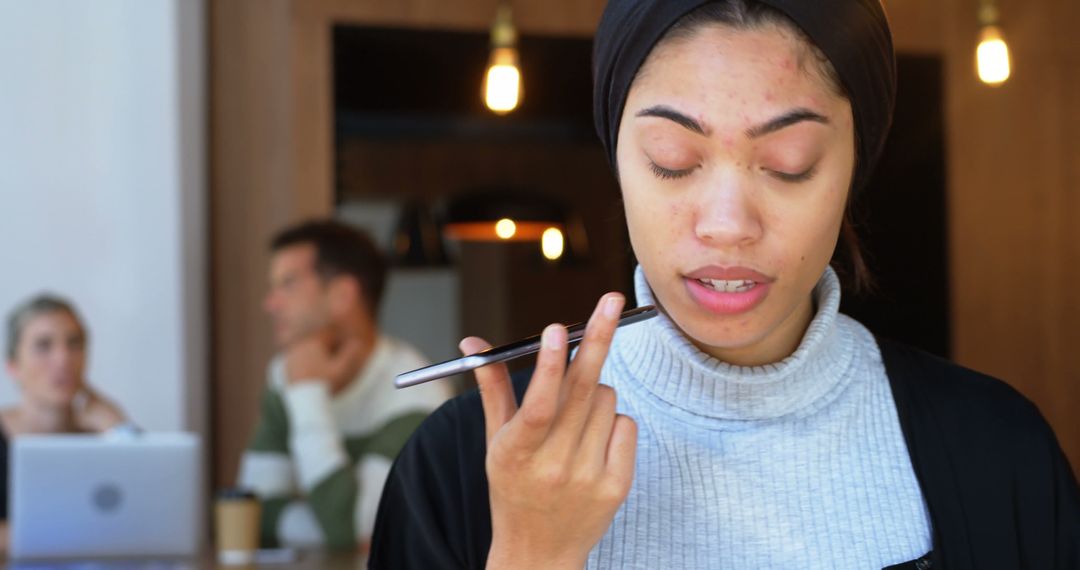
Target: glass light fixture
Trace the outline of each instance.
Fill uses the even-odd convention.
[[[447,205],[443,234],[446,239],[465,241],[493,241],[534,242],[541,241],[545,231],[553,227],[561,230],[565,225],[563,209],[560,205],[541,195],[525,191],[517,191],[506,188],[474,190],[458,195]]]
[[[980,7],[978,15],[981,27],[979,44],[976,50],[976,65],[978,76],[984,83],[993,86],[1002,85],[1009,77],[1011,72],[1009,50],[998,26],[998,10],[992,0],[984,0]]]
[[[440,223],[442,236],[451,249],[457,249],[463,242],[512,243],[536,244],[539,258],[562,264],[580,263],[587,258],[589,242],[583,221],[577,213],[557,199],[528,189],[498,186],[474,188],[459,192],[445,203]]]
[[[515,235],[517,230],[517,226],[515,222],[508,218],[502,218],[495,223],[495,233],[500,239],[507,240],[512,239]]]
[[[522,94],[522,85],[518,51],[516,47],[517,34],[512,22],[511,7],[504,4],[499,6],[491,32],[491,52],[483,86],[484,101],[488,108],[499,115],[511,112],[519,105]]]
[[[564,237],[562,231],[555,227],[550,227],[543,232],[541,239],[541,247],[542,253],[546,259],[554,261],[559,259],[562,255],[564,250]]]

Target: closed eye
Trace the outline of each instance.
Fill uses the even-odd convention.
[[[798,183],[810,180],[816,173],[816,167],[812,167],[800,173],[791,173],[780,171],[766,169],[769,173],[771,175],[784,182],[791,183]]]
[[[658,178],[666,180],[677,179],[687,176],[693,172],[697,167],[695,166],[684,169],[670,169],[659,166],[654,162],[650,161],[649,164],[650,169]]]

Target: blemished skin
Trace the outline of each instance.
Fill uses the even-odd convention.
[[[813,315],[812,290],[832,257],[838,239],[855,161],[854,128],[851,105],[820,76],[801,63],[805,49],[793,35],[776,27],[741,32],[710,25],[689,38],[661,44],[653,53],[630,90],[621,125],[617,150],[620,178],[631,242],[648,281],[661,306],[688,338],[706,353],[735,365],[754,366],[778,361],[794,352]],[[753,272],[728,278],[728,282],[750,280],[756,282],[748,292],[723,294],[699,282],[701,278],[724,279],[731,268],[746,268]],[[694,122],[702,132],[661,115],[656,109],[671,111]]]

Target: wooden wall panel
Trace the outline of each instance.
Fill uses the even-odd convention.
[[[300,154],[307,162],[297,161],[294,81],[289,73],[292,17],[288,0],[233,0],[210,3],[211,195],[212,366],[214,483],[220,486],[234,481],[238,457],[251,432],[272,346],[269,323],[261,308],[268,271],[267,241],[283,225],[302,218],[330,213],[332,203],[328,185],[308,182],[329,175],[307,166],[317,161]]]
[[[1036,402],[1050,421],[1074,465],[1080,464],[1080,350],[1080,296],[1075,295],[1080,236],[1075,221],[1079,213],[1077,167],[1080,162],[1080,110],[1077,106],[1080,46],[1075,39],[1076,8],[1061,0],[1002,1],[1003,30],[1012,51],[1015,72],[1006,84],[995,89],[981,84],[974,76],[973,59],[977,30],[969,2],[953,0],[946,4],[947,103],[954,356],[963,364],[1006,380]]]
[[[489,29],[500,0],[314,0],[309,2],[297,2],[302,9],[330,20],[368,25],[472,30]],[[529,34],[592,36],[605,4],[605,0],[517,0],[512,3],[515,24],[521,32]]]
[[[925,55],[941,55],[944,50],[944,20],[941,16],[940,0],[882,0],[893,33],[895,49],[900,52]],[[974,15],[974,1],[971,10]]]

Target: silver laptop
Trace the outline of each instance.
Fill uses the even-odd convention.
[[[200,546],[199,519],[204,510],[201,493],[200,444],[197,436],[185,433],[150,434],[22,436],[14,439],[10,463],[9,494],[10,558],[180,557],[197,555]]]

